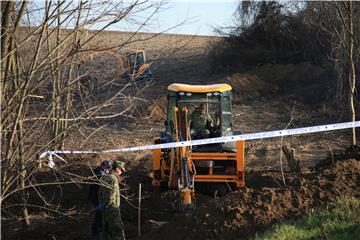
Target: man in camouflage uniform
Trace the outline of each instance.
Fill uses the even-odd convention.
[[[196,108],[190,116],[190,132],[193,139],[205,138],[209,137],[210,133],[209,127],[210,128],[214,127],[213,121],[208,113],[206,113],[204,104],[200,104],[198,108]]]
[[[99,204],[97,208],[103,211],[103,223],[101,237],[100,239],[105,240],[125,240],[125,236],[124,231],[123,224],[120,211],[120,197],[119,178],[121,174],[125,171],[125,162],[116,160],[118,161],[113,161],[111,173],[103,175],[100,180],[103,185],[99,191]]]

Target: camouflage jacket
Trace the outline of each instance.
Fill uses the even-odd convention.
[[[100,182],[104,185],[100,187],[98,195],[99,201],[99,203],[104,205],[107,208],[119,208],[120,206],[120,195],[119,180],[117,176],[112,173],[108,174],[106,174],[101,177]]]
[[[201,129],[205,129],[213,125],[213,121],[208,113],[202,113],[198,111],[195,110],[190,116],[191,124],[191,128],[200,130]]]

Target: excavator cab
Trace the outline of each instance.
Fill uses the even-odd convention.
[[[152,77],[152,73],[150,67],[150,63],[148,63],[146,58],[146,54],[144,50],[137,50],[133,51],[127,52],[126,57],[127,60],[128,74],[131,80],[140,80],[144,79],[151,80]]]
[[[171,136],[173,131],[173,124],[176,113],[172,110],[176,107],[180,109],[185,107],[188,111],[190,133],[196,132],[196,127],[193,123],[194,119],[191,119],[200,106],[204,106],[206,115],[210,116],[212,122],[212,126],[206,126],[208,134],[202,135],[191,134],[191,139],[196,140],[194,139],[210,138],[233,135],[232,120],[231,95],[231,86],[226,84],[219,84],[207,86],[177,84],[173,84],[168,87],[170,91],[168,98],[168,102],[166,126],[165,135]],[[195,152],[205,152],[203,151],[217,152],[221,151],[236,152],[236,147],[234,142],[229,143],[216,144],[193,146],[192,150]]]
[[[170,149],[155,149],[153,152],[153,187],[159,187],[165,184],[168,188],[181,189],[182,195],[182,203],[187,208],[192,205],[193,199],[195,196],[195,183],[201,183],[210,185],[216,183],[231,185],[238,188],[244,186],[244,141],[237,142],[208,144]],[[233,135],[231,98],[231,86],[227,84],[203,85],[191,85],[174,83],[168,86],[169,93],[168,97],[167,116],[165,123],[165,130],[160,137],[155,139],[155,144],[202,139]],[[202,129],[193,129],[197,127]]]

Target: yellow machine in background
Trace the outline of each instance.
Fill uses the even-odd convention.
[[[91,44],[85,53],[82,57],[82,62],[92,62],[96,57],[99,62],[101,60],[107,63],[110,59],[113,60],[116,67],[116,73],[124,77],[134,81],[141,80],[152,80],[151,62],[148,61],[145,50],[134,50],[126,52],[124,61],[124,54],[117,49],[111,49],[102,50],[102,47],[97,44]],[[108,65],[111,66],[111,64]]]
[[[154,187],[160,187],[164,185],[171,189],[179,189],[181,193],[182,206],[186,209],[192,209],[195,195],[195,183],[202,183],[206,184],[219,183],[231,185],[237,188],[244,186],[244,141],[238,141],[238,142],[211,144],[195,146],[187,146],[170,149],[157,149],[153,150],[153,179],[152,183]],[[231,86],[227,84],[203,85],[172,84],[168,87],[169,93],[168,97],[167,118],[165,124],[166,128],[159,138],[154,139],[156,144],[191,140],[195,136],[191,136],[191,124],[189,118],[195,109],[201,104],[206,106],[206,112],[215,122],[214,126],[209,127],[209,133],[208,138],[233,135],[231,103]]]
[[[150,67],[151,63],[147,62],[146,56],[146,52],[143,50],[135,50],[126,53],[126,59],[128,71],[128,76],[129,76],[131,80],[143,80],[143,79],[147,80],[151,80],[152,78],[152,73]]]

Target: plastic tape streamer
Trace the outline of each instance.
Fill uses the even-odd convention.
[[[46,151],[41,154],[39,158],[42,158],[49,154],[49,167],[53,167],[54,164],[52,156],[58,156],[62,161],[66,161],[57,154],[101,154],[122,152],[137,151],[171,148],[187,146],[204,145],[208,144],[221,143],[232,142],[242,140],[249,140],[270,138],[287,136],[311,133],[330,131],[353,128],[360,126],[360,121],[356,121],[354,122],[349,122],[333,124],[290,129],[279,130],[263,132],[237,135],[220,137],[178,142],[165,143],[161,144],[139,146],[113,149],[97,151],[93,150],[77,151],[68,150],[60,151]]]

